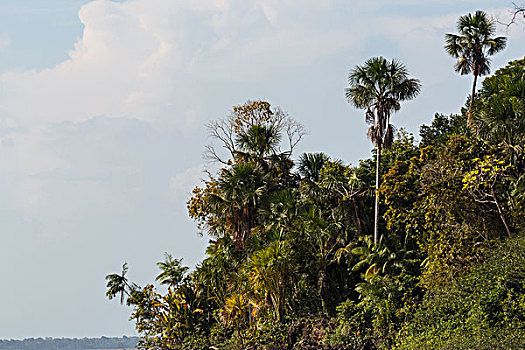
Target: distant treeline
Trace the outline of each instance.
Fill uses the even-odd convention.
[[[74,338],[30,338],[22,340],[0,340],[0,350],[59,350],[112,349],[134,349],[139,339],[138,337],[131,337],[123,336],[122,338],[112,337],[106,337],[102,336],[101,338],[84,338],[80,339]]]

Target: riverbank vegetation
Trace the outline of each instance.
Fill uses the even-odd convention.
[[[108,298],[118,297],[132,307],[132,318],[141,337],[140,348],[168,349],[525,349],[525,59],[514,60],[484,80],[480,89],[468,98],[465,108],[452,115],[436,114],[431,124],[421,126],[418,139],[401,129],[394,134],[390,119],[403,101],[416,97],[420,86],[401,63],[378,57],[351,71],[347,96],[355,107],[364,109],[370,137],[377,149],[372,157],[352,166],[321,152],[296,155],[293,151],[304,135],[303,127],[280,109],[265,101],[253,101],[234,107],[229,117],[209,124],[212,140],[206,155],[222,167],[197,188],[186,204],[202,235],[210,238],[205,259],[191,271],[170,254],[159,265],[158,281],[167,287],[167,293],[161,293],[151,284],[142,287],[127,281],[125,265],[121,274],[108,274]],[[471,32],[447,36],[447,50],[458,59],[457,71],[474,74],[474,89],[478,75],[488,74],[489,56],[504,48],[505,39],[491,37],[493,23],[481,13],[460,19],[458,26],[469,19],[483,27],[487,44],[479,51]]]

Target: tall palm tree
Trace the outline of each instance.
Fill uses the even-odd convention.
[[[350,86],[344,90],[348,100],[355,108],[366,109],[365,120],[370,126],[367,132],[368,137],[375,145],[377,150],[376,163],[375,209],[374,232],[374,242],[377,243],[379,234],[378,229],[379,209],[378,194],[380,174],[380,161],[382,148],[389,148],[392,144],[394,136],[394,128],[390,121],[391,114],[401,109],[400,101],[410,100],[417,96],[421,88],[419,80],[408,77],[408,72],[405,65],[396,60],[388,61],[381,56],[368,59],[363,66],[356,66],[350,73],[348,78]]]
[[[210,197],[210,204],[218,214],[218,216],[224,218],[225,224],[233,240],[238,251],[244,250],[253,228],[257,227],[258,215],[261,208],[261,203],[274,188],[287,179],[293,164],[289,158],[289,153],[278,153],[281,134],[277,127],[261,125],[253,125],[248,128],[237,133],[235,140],[236,147],[234,164],[222,170],[217,181],[217,193]]]
[[[235,164],[232,168],[223,170],[217,182],[219,191],[217,194],[211,196],[210,203],[215,209],[225,220],[225,224],[231,231],[232,238],[238,251],[244,250],[246,242],[250,235],[252,229],[256,226],[257,218],[257,213],[261,199],[266,191],[266,184],[265,177],[258,165],[251,163],[243,163],[239,164]]]
[[[445,49],[449,55],[457,59],[454,70],[462,75],[473,74],[474,78],[470,100],[468,121],[469,125],[471,121],[470,114],[472,107],[478,76],[490,74],[490,60],[488,57],[504,49],[506,45],[506,37],[494,37],[496,30],[495,22],[487,16],[486,12],[478,10],[474,15],[469,14],[459,17],[457,24],[457,28],[460,34],[446,34],[445,39],[446,44]]]
[[[120,275],[115,273],[116,274],[110,274],[105,277],[107,281],[107,290],[106,295],[110,300],[120,294],[120,303],[123,304],[125,295],[130,296],[131,287],[128,282],[128,280],[125,276],[128,270],[127,263],[126,261],[122,267],[122,271]]]

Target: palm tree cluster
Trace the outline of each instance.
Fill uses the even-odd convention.
[[[365,213],[371,203],[367,185],[357,179],[354,169],[321,153],[300,155],[296,168],[289,147],[282,151],[283,144],[289,141],[289,126],[298,126],[295,122],[283,120],[280,110],[263,101],[248,102],[244,105],[235,107],[230,118],[231,134],[222,134],[220,140],[231,146],[228,158],[215,176],[211,176],[187,203],[189,214],[210,238],[206,259],[189,275],[179,260],[167,254],[165,261],[157,264],[161,271],[156,280],[169,287],[166,296],[154,292],[151,285],[139,290],[124,289],[129,298],[127,303],[135,307],[134,317],[138,328],[144,335],[142,346],[159,346],[167,348],[175,341],[181,341],[189,336],[191,327],[198,327],[200,332],[210,332],[213,327],[225,327],[234,331],[232,340],[245,344],[257,325],[281,323],[294,312],[307,313],[315,310],[325,315],[335,314],[335,308],[352,290],[347,288],[356,276],[345,273],[355,260],[350,252],[357,238],[357,228],[373,227]],[[169,345],[161,331],[171,328]]]

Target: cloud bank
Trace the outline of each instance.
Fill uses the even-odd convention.
[[[248,99],[267,98],[278,103],[312,130],[316,141],[309,145],[330,154],[368,154],[370,147],[361,128],[362,112],[351,110],[342,96],[347,70],[371,56],[399,57],[424,84],[420,99],[402,110],[419,124],[424,113],[431,116],[437,107],[454,110],[464,102],[470,81],[459,79],[452,69],[453,62],[442,50],[444,32],[453,31],[457,17],[483,4],[469,0],[446,12],[439,1],[419,2],[411,0],[388,1],[290,0],[136,0],[120,1],[96,0],[83,5],[78,14],[83,30],[65,60],[45,69],[6,72],[0,75],[0,225],[7,238],[0,248],[0,272],[7,286],[20,286],[20,291],[7,291],[7,298],[21,297],[28,306],[21,313],[14,304],[0,323],[0,337],[37,336],[82,336],[119,335],[131,332],[132,325],[114,326],[127,319],[126,310],[110,309],[104,301],[103,276],[127,258],[140,283],[155,275],[154,266],[164,251],[187,257],[189,264],[199,260],[205,242],[197,238],[185,212],[183,200],[204,175],[201,156],[206,139],[205,121],[225,116],[231,107]],[[46,318],[54,306],[64,309],[63,300],[74,303],[73,297],[55,287],[64,284],[63,275],[82,297],[86,321],[61,326],[65,334],[56,334]],[[19,276],[37,275],[47,294],[39,296]],[[517,28],[511,31],[518,54],[524,33]],[[12,38],[0,34],[0,51],[12,49]],[[60,313],[62,321],[76,317],[74,309]],[[506,3],[489,12],[504,16]],[[8,266],[11,261],[23,261],[16,270]],[[28,319],[41,326],[25,327]],[[75,262],[82,273],[73,273]],[[101,323],[100,314],[108,315]]]

